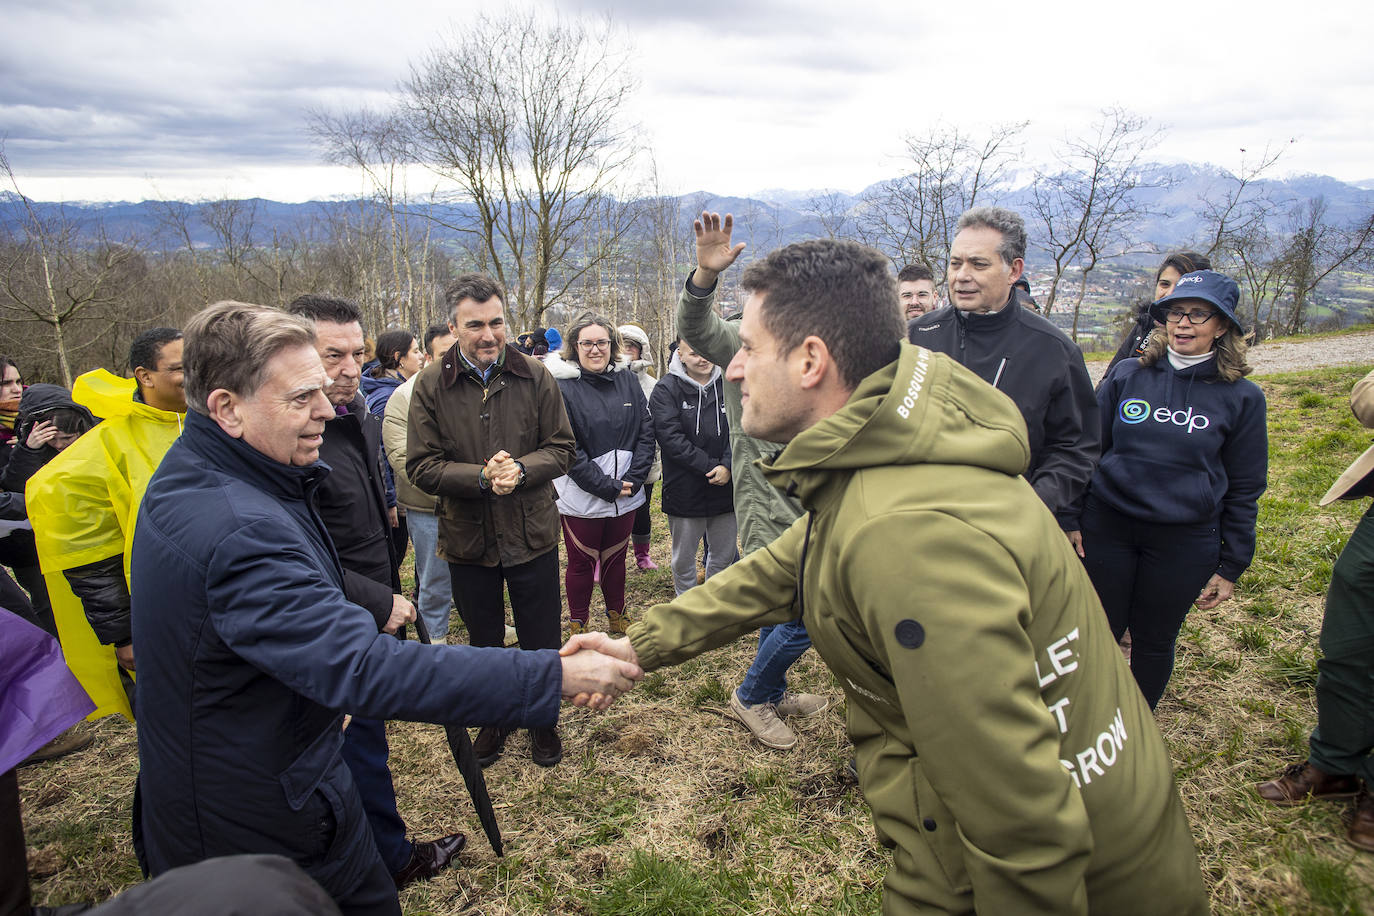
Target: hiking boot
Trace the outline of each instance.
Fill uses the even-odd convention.
[[[655,570],[659,568],[656,563],[652,560],[649,553],[650,545],[646,543],[641,544],[637,543],[633,546],[638,569],[646,571]]]
[[[1256,790],[1261,798],[1278,806],[1293,806],[1303,804],[1310,800],[1342,798],[1354,796],[1359,789],[1358,779],[1352,775],[1330,775],[1307,762],[1291,764],[1277,778],[1256,785]]]
[[[480,729],[477,739],[473,743],[474,756],[481,767],[486,768],[499,759],[503,752],[506,740],[511,730],[492,726],[485,726]]]
[[[544,729],[529,729],[529,735],[532,761],[542,767],[552,767],[561,761],[563,754],[562,743],[556,729],[552,728]]]
[[[1357,796],[1355,807],[1348,816],[1349,826],[1347,839],[1350,844],[1362,850],[1374,852],[1374,796],[1366,786]]]
[[[40,747],[17,765],[21,767],[56,759],[88,747],[93,741],[92,736],[79,733],[72,729],[68,729]]]
[[[587,621],[571,618],[569,624],[569,635],[574,636],[583,633],[587,631]]]
[[[776,712],[781,716],[787,717],[808,718],[818,715],[826,710],[830,705],[830,700],[826,697],[812,694],[785,692],[783,697],[776,705]]]
[[[617,635],[625,635],[630,622],[628,614],[622,612],[608,611],[607,610],[608,624],[608,632]]]
[[[737,692],[732,692],[729,703],[731,711],[751,732],[758,741],[768,747],[783,750],[791,749],[797,742],[796,734],[779,718],[775,704],[765,703],[749,706],[739,700]]]

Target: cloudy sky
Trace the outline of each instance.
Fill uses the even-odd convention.
[[[1269,145],[1285,147],[1279,172],[1319,172],[1352,182],[1374,179],[1374,67],[1368,62],[1374,23],[1366,5],[1342,0],[1240,5],[1209,0],[1161,0],[1129,6],[1074,0],[1052,3],[895,0],[566,0],[555,7],[565,16],[611,16],[628,37],[640,86],[630,111],[652,153],[663,192],[740,195],[768,188],[857,190],[902,171],[903,138],[943,122],[977,134],[998,123],[1026,120],[1025,162],[1046,162],[1056,142],[1085,130],[1102,107],[1117,105],[1148,118],[1167,132],[1154,157],[1237,166]],[[473,17],[477,0],[393,0],[389,2],[250,0],[211,4],[177,0],[0,0],[0,136],[25,193],[46,201],[259,196],[291,201],[358,192],[358,177],[325,165],[305,126],[305,110],[384,106],[411,65]]]

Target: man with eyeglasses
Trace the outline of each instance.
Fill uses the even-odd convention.
[[[913,343],[949,355],[1010,397],[1025,418],[1032,455],[1024,475],[1070,537],[1073,520],[1070,510],[1084,492],[1099,457],[1100,423],[1092,384],[1080,349],[1048,320],[1017,304],[1013,288],[1023,273],[1027,236],[1022,218],[1013,211],[995,207],[978,207],[965,212],[959,219],[948,262],[947,286],[951,305],[917,319],[909,325],[908,338]]]
[[[419,490],[437,496],[438,555],[449,564],[452,592],[473,646],[502,647],[505,634],[503,589],[507,589],[521,650],[558,649],[562,642],[558,552],[560,525],[553,484],[572,465],[577,447],[558,386],[543,364],[507,344],[503,288],[485,273],[461,274],[445,291],[455,345],[416,377],[407,421],[406,475]],[[562,757],[562,744],[553,727],[530,730],[531,758],[540,766],[554,766]],[[473,746],[478,761],[484,768],[501,757],[510,728],[482,727]]]

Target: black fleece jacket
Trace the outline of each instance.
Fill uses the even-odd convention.
[[[1025,477],[1067,531],[1075,521],[1071,511],[1091,478],[1100,451],[1100,426],[1096,399],[1081,351],[1066,335],[1046,319],[1021,307],[1010,298],[1006,306],[994,313],[982,315],[964,313],[949,305],[911,321],[907,335],[912,343],[949,355],[1013,399],[1026,421],[1032,457]]]

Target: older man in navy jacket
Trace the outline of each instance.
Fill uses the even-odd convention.
[[[344,598],[342,566],[312,498],[329,469],[317,460],[324,423],[335,414],[324,392],[328,384],[309,324],[272,308],[221,302],[197,315],[186,329],[187,428],[152,478],[142,505],[133,544],[133,629],[140,648],[141,819],[148,870],[154,874],[210,857],[241,853],[279,853],[299,863],[349,913],[399,914],[396,888],[371,839],[356,786],[341,758],[343,709],[369,718],[546,728],[557,721],[560,696],[596,695],[592,704],[604,707],[642,674],[637,667],[600,655],[423,645],[380,634],[372,614]]]

